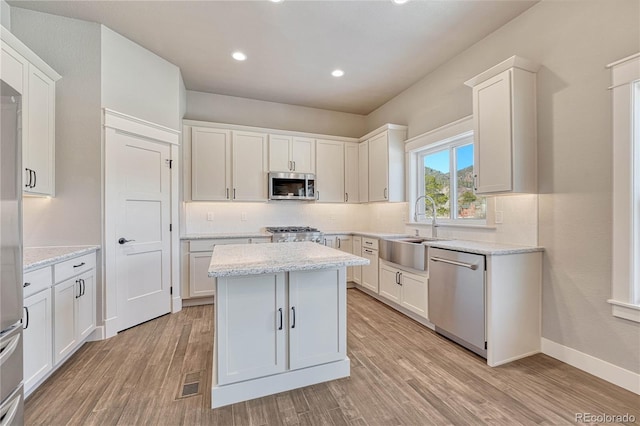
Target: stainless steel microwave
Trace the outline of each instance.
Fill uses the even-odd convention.
[[[269,200],[315,200],[315,174],[281,172],[269,172]]]

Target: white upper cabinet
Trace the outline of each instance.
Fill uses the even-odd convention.
[[[523,193],[537,193],[536,82],[536,72],[540,65],[514,55],[505,61],[464,83],[473,88],[474,144],[474,164],[475,192],[479,194]]]
[[[227,130],[192,127],[191,132],[191,146],[192,200],[197,201],[218,201],[231,199],[231,132]]]
[[[368,139],[368,170],[369,180],[368,189],[369,197],[368,201],[373,202],[382,201],[401,202],[405,200],[405,182],[404,165],[405,161],[404,142],[406,138],[406,126],[387,125],[385,130],[380,133],[376,133]]]
[[[315,173],[315,139],[293,136],[269,135],[269,171],[276,172],[284,172],[311,173]]]
[[[360,203],[364,203],[369,201],[369,172],[368,153],[369,145],[368,141],[364,141],[359,144],[358,151],[358,171],[359,199]]]
[[[321,140],[316,140],[316,187],[315,189],[317,201],[322,202],[340,203],[344,202],[345,194],[344,190],[345,186],[344,167],[344,143],[339,141]]]
[[[22,95],[22,133],[23,188],[25,193],[34,195],[53,196],[55,192],[54,180],[55,176],[55,82],[61,78],[55,71],[7,30],[2,27],[1,32],[2,50],[0,72],[2,79]]]
[[[345,155],[344,159],[345,179],[345,202],[350,203],[360,203],[359,194],[359,144],[345,144],[344,149]]]
[[[233,183],[232,199],[236,201],[266,201],[268,197],[267,188],[267,134],[263,133],[259,133],[238,131],[232,131]]]

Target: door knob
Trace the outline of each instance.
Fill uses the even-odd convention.
[[[135,241],[135,240],[131,239],[133,240],[128,240],[124,238],[120,238],[118,241],[118,243],[122,245],[128,242]]]

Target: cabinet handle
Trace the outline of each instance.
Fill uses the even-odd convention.
[[[348,193],[345,192],[345,202],[348,202]]]
[[[402,272],[398,272],[398,283],[401,287],[403,285],[402,282]]]
[[[320,191],[316,190],[316,200],[319,201],[320,197],[319,192]]]
[[[31,284],[30,282],[26,282],[23,284],[23,288],[25,288],[31,285]]]
[[[30,170],[29,168],[25,168],[25,170],[28,174],[27,177],[27,181],[25,185],[26,188],[30,188],[31,186],[31,179],[32,175]]]
[[[478,175],[476,174],[475,173],[473,177],[474,191],[477,191],[478,189],[478,184],[477,186],[478,179]]]
[[[324,238],[324,243],[325,247],[327,244],[327,240],[328,239]]]
[[[291,172],[292,168],[292,162],[290,159],[288,162],[288,170],[290,170]]]
[[[372,242],[368,241],[365,241],[365,244],[370,245],[372,245]]]
[[[236,190],[237,189],[233,188],[233,198],[235,201],[236,197]]]
[[[341,239],[339,238],[337,238],[338,248],[341,248]]]
[[[75,296],[75,299],[78,299],[81,295],[81,287],[80,280],[76,280],[76,284],[78,284],[78,292]]]
[[[34,170],[32,170],[34,178],[33,181],[32,188],[35,188],[37,184],[37,172]]]
[[[24,308],[26,316],[25,327],[24,325],[23,329],[27,329],[29,326],[29,324],[30,320],[28,307],[25,306]]]
[[[291,162],[293,163],[293,171],[297,170],[296,169],[296,165],[295,161]]]
[[[366,253],[373,254],[373,251],[367,249],[364,250]]]
[[[388,190],[386,187],[384,190],[384,198],[387,199],[388,199]]]
[[[81,296],[84,296],[86,292],[86,283],[84,279],[80,279],[82,287],[82,291]]]
[[[396,272],[395,279],[395,283],[398,284],[399,284],[399,272]]]
[[[83,262],[77,265],[73,265],[73,269],[74,268],[80,267],[85,265],[85,262]]]
[[[229,199],[229,188],[226,188],[226,199]]]
[[[291,327],[292,329],[295,328],[296,322],[296,316],[295,307],[293,307],[291,308],[292,312],[292,325]]]
[[[281,308],[278,309],[279,315],[279,325],[278,330],[283,330],[283,309]]]

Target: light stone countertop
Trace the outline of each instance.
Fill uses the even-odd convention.
[[[54,264],[72,258],[96,251],[100,249],[100,246],[94,245],[88,246],[61,246],[39,247],[25,247],[23,250],[23,269],[25,273],[36,269]]]
[[[478,254],[499,256],[497,255],[504,255],[526,253],[545,251],[543,247],[533,246],[526,246],[506,244],[474,241],[452,240],[443,240],[441,241],[427,241],[424,244],[430,247],[461,251]]]
[[[215,245],[208,272],[209,277],[249,275],[294,271],[325,269],[369,264],[369,260],[312,242],[293,242],[289,243],[265,244],[245,244]]]
[[[382,238],[399,238],[410,237],[410,235],[406,233],[386,233],[367,231],[327,231],[322,233],[326,236],[335,235],[351,235],[368,237],[381,239]]]

